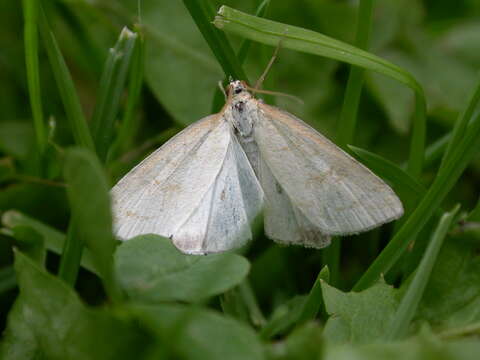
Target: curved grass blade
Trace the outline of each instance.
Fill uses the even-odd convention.
[[[411,140],[408,167],[408,172],[415,177],[419,176],[422,169],[426,126],[425,122],[426,106],[423,90],[418,82],[407,72],[401,68],[377,56],[348,44],[313,31],[252,16],[226,6],[222,6],[213,23],[219,28],[246,38],[272,46],[276,46],[282,40],[282,47],[294,50],[313,54],[341,61],[383,74],[403,83],[415,92],[415,115]]]
[[[137,34],[124,27],[114,48],[111,48],[107,58],[100,82],[100,87],[98,97],[98,101],[95,107],[92,119],[92,127],[97,153],[101,161],[105,162],[111,142],[114,126],[114,122],[118,112],[121,96],[124,89],[132,54],[137,38]]]
[[[71,129],[76,144],[94,151],[95,149],[89,128],[84,115],[68,68],[62,55],[55,37],[51,29],[44,11],[40,5],[40,16],[39,21],[40,30],[44,44],[59,91]]]
[[[460,207],[458,204],[454,209],[443,215],[431,238],[430,242],[410,284],[401,301],[398,309],[386,334],[386,340],[395,340],[404,337],[412,319],[416,311],[423,294],[435,262],[447,233],[451,227]]]

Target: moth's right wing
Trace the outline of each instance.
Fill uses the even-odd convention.
[[[113,199],[114,231],[118,238],[125,240],[137,235],[151,233],[169,237],[178,248],[185,253],[200,254],[224,251],[241,246],[252,237],[250,224],[263,207],[263,192],[257,180],[244,152],[232,132],[230,126],[221,115],[212,115],[190,126],[144,160],[132,170],[113,187],[111,194]]]
[[[275,179],[288,195],[293,207],[299,211],[324,234],[333,235],[342,235],[353,234],[368,230],[398,218],[403,214],[402,204],[391,188],[367,168],[358,162],[327,139],[299,119],[290,114],[265,104],[259,103],[260,115],[255,127],[255,139],[258,145],[261,157],[268,166]]]

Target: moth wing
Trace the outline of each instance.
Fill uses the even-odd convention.
[[[279,243],[287,245],[292,244],[302,245],[306,247],[321,248],[328,246],[330,243],[330,236],[323,234],[321,230],[310,221],[299,209],[295,208],[289,196],[275,178],[268,166],[263,159],[260,159],[259,174],[260,182],[265,194],[264,219],[264,227],[266,236],[271,239]]]
[[[400,217],[403,213],[402,204],[391,188],[372,172],[305,123],[292,115],[270,106],[259,103],[260,115],[255,128],[255,136],[261,155],[276,180],[288,195],[294,208],[298,209],[309,221],[320,229],[322,233],[330,235],[345,235],[365,231]]]
[[[184,253],[199,254],[224,251],[241,246],[252,237],[249,224],[260,211],[263,204],[263,193],[245,154],[231,132],[229,124],[219,115],[212,115],[190,126],[153,153],[122,178],[111,190],[114,219],[114,231],[118,238],[125,240],[138,235],[152,233],[171,238],[174,244]]]

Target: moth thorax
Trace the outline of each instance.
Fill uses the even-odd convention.
[[[231,109],[232,122],[239,135],[245,138],[251,137],[253,134],[253,128],[254,122],[256,115],[256,108],[253,107],[251,102],[247,100],[240,100],[232,102]]]

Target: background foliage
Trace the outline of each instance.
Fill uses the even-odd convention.
[[[3,333],[0,349],[1,359],[107,359],[111,358],[260,359],[476,359],[480,351],[480,164],[478,155],[480,132],[478,71],[480,63],[480,5],[476,0],[288,1],[142,1],[27,0],[0,2],[0,110],[0,327]],[[393,186],[405,204],[406,215],[396,223],[356,236],[334,240],[333,246],[323,251],[276,245],[261,234],[241,252],[201,257],[181,255],[166,239],[148,234],[118,246],[111,233],[108,188],[141,159],[187,125],[219,109],[223,101],[216,84],[231,75],[254,83],[263,71],[280,39],[283,45],[263,87],[302,98],[303,106],[287,97],[264,96],[265,100],[297,115],[354,154]],[[226,7],[213,24],[216,10],[223,4],[279,23],[249,18]]]

